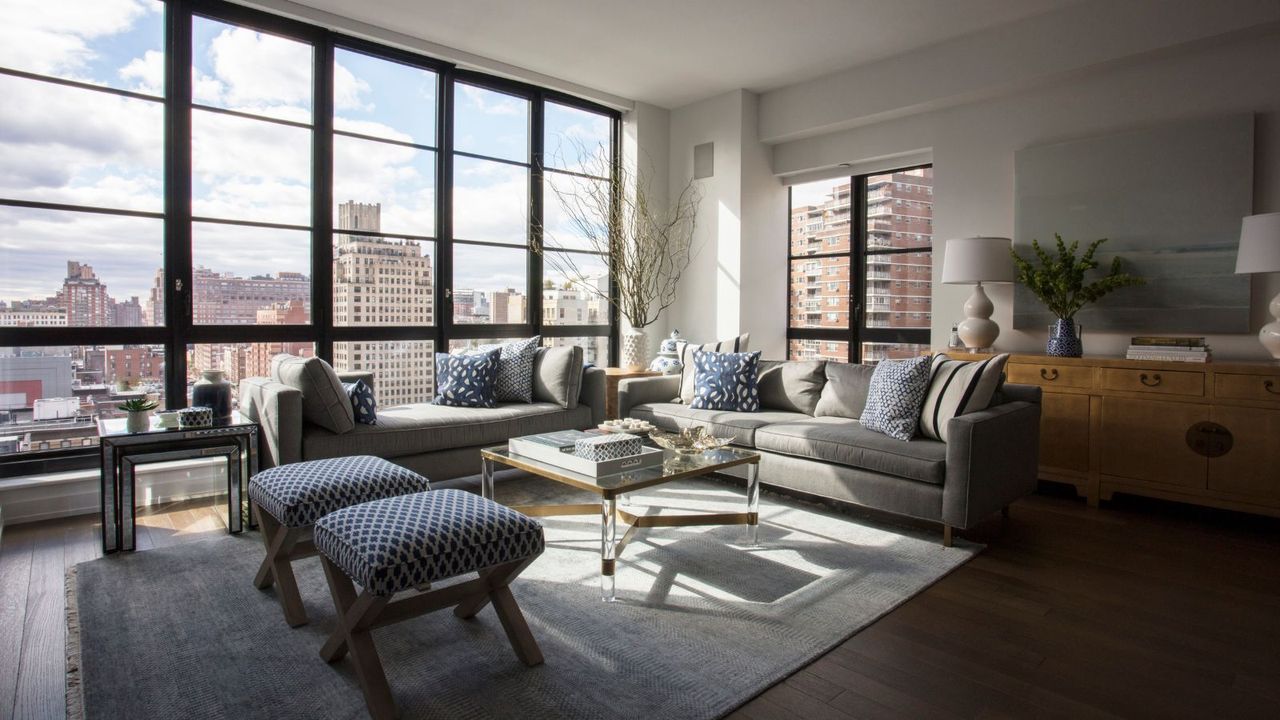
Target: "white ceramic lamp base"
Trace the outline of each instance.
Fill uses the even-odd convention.
[[[1273,358],[1280,360],[1280,293],[1270,302],[1269,311],[1275,319],[1262,327],[1259,333],[1259,339],[1262,345],[1269,351]]]
[[[958,334],[966,348],[976,350],[992,347],[999,334],[999,325],[990,319],[995,307],[987,296],[981,283],[978,283],[964,306],[966,317],[957,327]]]

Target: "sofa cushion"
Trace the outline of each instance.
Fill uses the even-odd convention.
[[[534,336],[530,338],[498,344],[487,344],[479,346],[471,353],[484,352],[496,349],[500,351],[499,364],[495,390],[497,401],[532,402],[533,398],[533,371],[534,359],[540,345],[541,336]]]
[[[534,357],[533,376],[533,402],[553,402],[563,408],[572,409],[578,407],[584,369],[584,357],[582,348],[576,345],[545,348],[540,348]]]
[[[754,448],[756,430],[772,423],[790,422],[809,418],[805,414],[780,411],[742,412],[696,409],[681,403],[653,403],[633,406],[629,417],[649,421],[661,429],[674,432],[690,427],[698,426],[719,437],[732,437],[735,445]]]
[[[496,380],[499,366],[500,350],[496,348],[470,355],[453,355],[445,353],[435,353],[436,393],[432,404],[457,407],[492,408],[496,406]]]
[[[928,390],[922,408],[920,423],[920,435],[942,441],[948,441],[947,426],[952,418],[969,413],[984,410],[990,405],[995,393],[1002,381],[1004,369],[1010,354],[1004,353],[979,361],[965,361],[955,360],[942,353],[934,356]]]
[[[378,426],[359,425],[350,433],[338,435],[313,426],[307,426],[302,437],[303,456],[309,458],[335,457],[354,454],[367,454],[390,459],[435,451],[505,443],[511,437],[552,431],[587,427],[591,426],[591,409],[586,405],[568,411],[553,403],[501,403],[495,408],[454,407],[421,403],[385,409],[378,413]]]
[[[743,412],[759,412],[760,406],[757,383],[760,352],[722,353],[698,350],[694,352],[695,376],[695,395],[689,407],[700,409],[727,410]]]
[[[692,403],[695,391],[695,372],[693,354],[698,350],[717,352],[736,353],[748,351],[749,332],[734,338],[705,344],[697,345],[682,341],[677,341],[677,350],[682,367],[680,389],[680,393],[672,402]]]
[[[825,371],[825,361],[762,361],[757,385],[762,408],[790,412],[797,412],[813,416],[826,382]]]
[[[342,385],[350,400],[352,407],[355,421],[360,424],[377,425],[376,399],[373,390],[364,380],[357,380],[353,382],[343,382]]]
[[[876,364],[868,392],[867,403],[859,420],[865,428],[879,432],[902,441],[910,441],[915,435],[919,424],[921,409],[928,389],[931,358],[926,356],[903,360],[884,360]]]
[[[755,434],[756,447],[760,450],[834,463],[937,485],[944,484],[947,445],[939,441],[921,438],[903,442],[863,427],[856,420],[834,417],[821,417],[774,424],[758,429]]]
[[[317,357],[302,358],[289,355],[277,355],[271,362],[271,376],[276,381],[297,389],[302,394],[302,408],[305,421],[319,426],[334,433],[345,433],[351,431],[356,425],[350,401],[336,372],[328,363]]]
[[[866,365],[834,362],[826,362],[824,369],[826,380],[813,414],[819,417],[829,416],[856,419],[860,418],[866,403],[870,380],[875,368]]]

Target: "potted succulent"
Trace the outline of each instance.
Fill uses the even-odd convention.
[[[147,431],[150,426],[150,412],[159,406],[156,401],[144,396],[130,399],[118,405],[118,409],[127,412],[126,429],[128,433],[137,433]]]
[[[1051,327],[1046,347],[1046,355],[1064,357],[1080,357],[1083,351],[1079,329],[1073,318],[1083,307],[1120,288],[1142,285],[1146,282],[1140,277],[1124,272],[1122,258],[1114,258],[1106,275],[1086,285],[1086,273],[1098,268],[1099,262],[1094,259],[1097,249],[1108,240],[1104,238],[1092,242],[1078,259],[1076,253],[1080,242],[1074,241],[1068,246],[1059,234],[1055,234],[1057,253],[1055,257],[1041,247],[1036,240],[1032,240],[1032,249],[1038,261],[1038,266],[1021,257],[1016,250],[1011,250],[1018,282],[1026,286],[1058,319]]]

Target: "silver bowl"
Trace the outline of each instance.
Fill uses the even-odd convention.
[[[687,456],[698,454],[708,450],[720,449],[732,442],[732,438],[723,438],[710,435],[701,427],[684,428],[680,433],[673,433],[656,430],[650,432],[649,436],[656,444],[665,449]]]

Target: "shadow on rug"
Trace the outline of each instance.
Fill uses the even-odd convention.
[[[875,524],[772,493],[761,504],[760,548],[743,547],[741,527],[662,528],[640,531],[619,559],[617,604],[601,604],[598,587],[599,531],[594,516],[545,518],[547,551],[511,586],[547,661],[531,669],[518,663],[491,608],[467,622],[443,611],[375,631],[377,647],[403,718],[717,718],[733,710],[972,558],[982,546],[962,542],[943,548],[935,535]],[[256,532],[146,551],[111,556],[78,565],[69,576],[69,697],[87,718],[152,717],[213,718],[364,718],[367,714],[349,659],[328,666],[317,654],[336,618],[317,558],[295,565],[310,624],[290,630],[273,593],[257,591],[251,581],[264,552]],[[632,499],[634,506],[660,506],[664,512],[737,510],[742,489],[708,479],[672,483]],[[498,485],[500,502],[579,502],[582,497],[558,484],[525,476]]]

